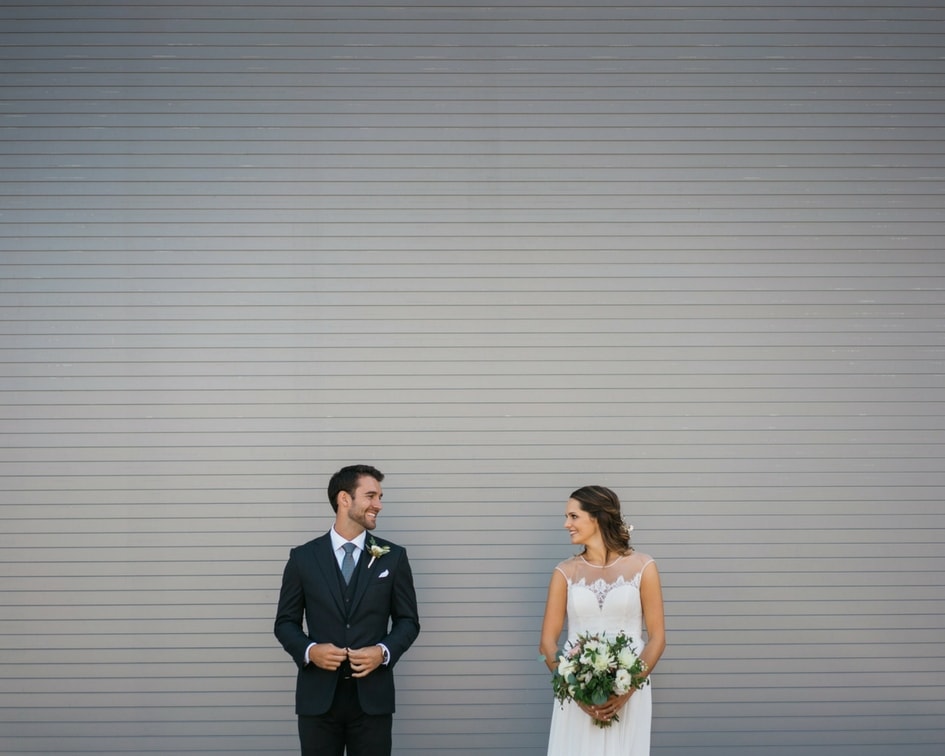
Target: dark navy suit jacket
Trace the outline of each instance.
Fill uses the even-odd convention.
[[[360,648],[381,643],[390,651],[390,663],[357,680],[359,700],[364,711],[372,715],[393,713],[395,709],[393,667],[419,634],[420,626],[412,574],[405,549],[368,532],[364,551],[360,556],[352,581],[350,600],[346,602],[343,583],[329,533],[291,550],[284,572],[274,629],[276,637],[297,664],[296,713],[300,715],[318,715],[329,711],[337,682],[344,670],[328,671],[306,662],[306,650],[311,643],[329,642],[341,648]],[[391,548],[389,553],[372,560],[368,548],[373,539],[378,546]]]

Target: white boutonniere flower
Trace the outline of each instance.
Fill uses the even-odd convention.
[[[371,558],[368,564],[368,569],[372,566],[374,561],[390,552],[390,546],[383,546],[378,545],[373,537],[370,540],[367,551],[371,554]]]

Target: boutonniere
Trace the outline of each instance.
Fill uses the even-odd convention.
[[[370,540],[367,551],[372,555],[368,565],[369,570],[375,560],[389,553],[390,551],[390,546],[379,546],[373,537]]]

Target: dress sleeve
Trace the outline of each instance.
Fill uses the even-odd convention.
[[[573,558],[570,558],[559,563],[555,568],[555,570],[561,573],[569,586],[574,582],[575,574],[575,562]]]

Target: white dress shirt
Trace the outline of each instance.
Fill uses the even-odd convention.
[[[345,554],[343,546],[349,542],[335,531],[333,526],[330,531],[330,536],[333,549],[340,568]],[[362,531],[362,533],[350,541],[357,546],[352,553],[355,566],[357,566],[361,553],[363,552],[366,538],[366,531]]]

